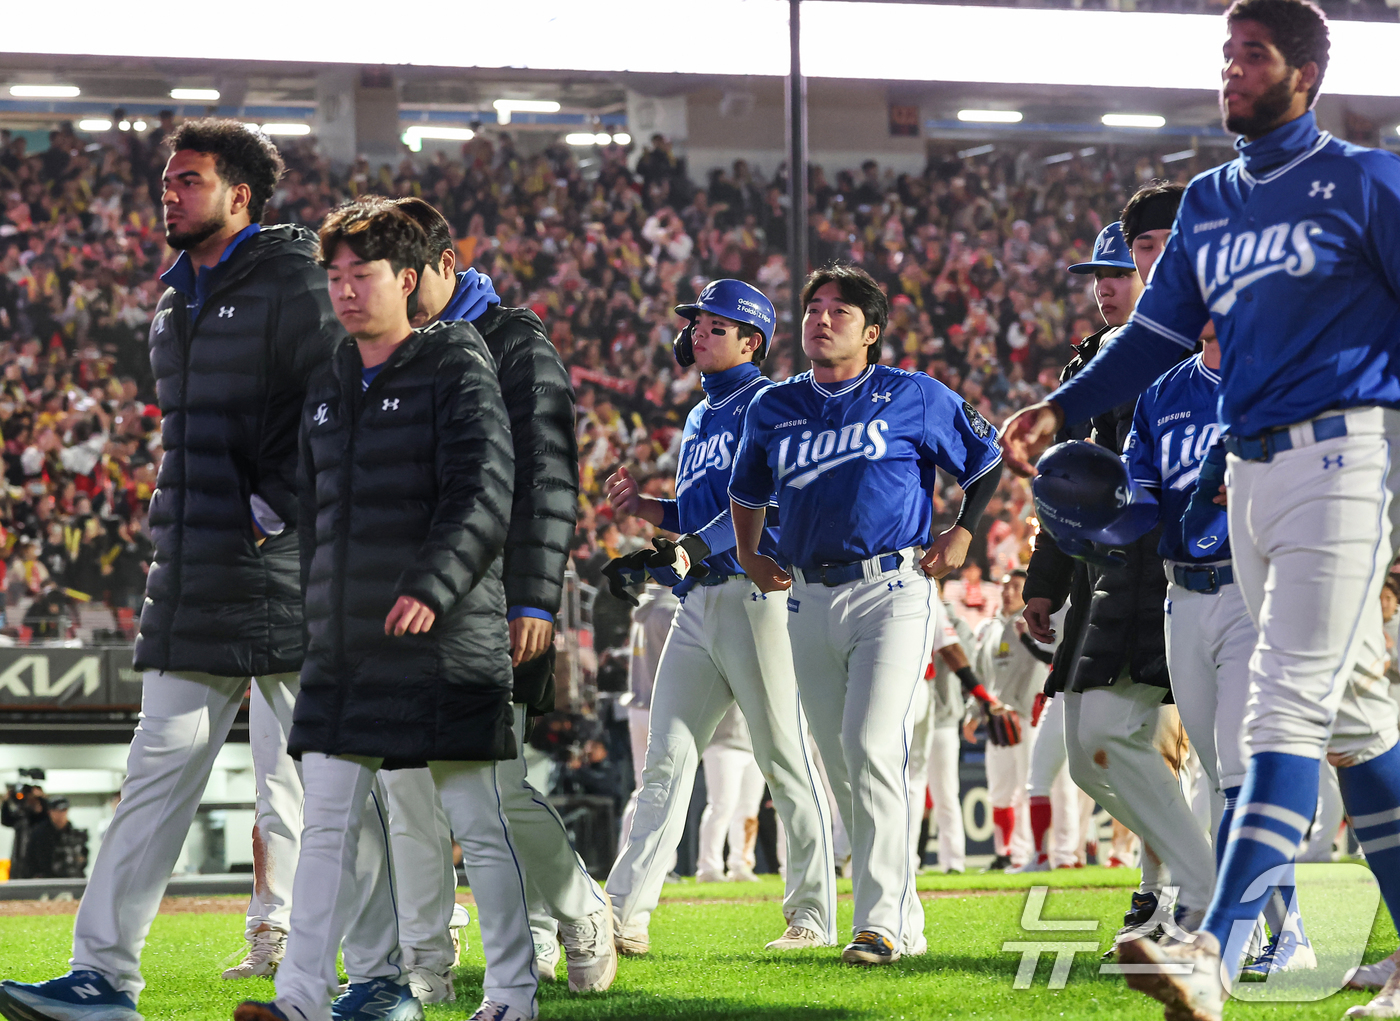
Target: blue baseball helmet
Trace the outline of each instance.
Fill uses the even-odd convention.
[[[1098,268],[1136,269],[1123,230],[1121,222],[1116,221],[1103,228],[1096,240],[1090,261],[1071,265],[1068,269],[1070,273],[1085,274],[1091,273]]]
[[[1104,446],[1084,441],[1069,441],[1052,446],[1037,462],[1037,474],[1031,485],[1037,515],[1043,527],[1059,542],[1082,540],[1110,544],[1125,544],[1135,539],[1141,530],[1133,531],[1125,511],[1132,502],[1132,492],[1126,467],[1120,458]]]
[[[676,306],[674,311],[691,323],[678,336],[673,345],[673,352],[678,363],[683,367],[694,364],[692,333],[696,317],[703,311],[754,327],[762,333],[763,341],[758,353],[760,359],[766,357],[773,335],[776,318],[773,303],[758,289],[742,281],[733,279],[719,279],[711,282],[702,290],[695,303]]]

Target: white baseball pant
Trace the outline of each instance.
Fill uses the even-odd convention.
[[[292,885],[299,854],[303,793],[300,765],[287,753],[287,743],[292,723],[292,713],[299,686],[298,675],[283,675],[290,679],[274,686],[252,685],[249,697],[249,739],[255,779],[254,886],[247,916],[246,937],[263,930],[288,931]]]
[[[268,691],[274,703],[289,697],[276,691],[297,684],[297,674],[234,678],[189,672],[147,671],[143,675],[142,714],[130,747],[121,799],[99,850],[75,920],[72,968],[98,971],[117,989],[137,998],[144,985],[139,966],[140,953],[174,867],[191,826],[217,756],[223,746],[251,682]]]
[[[927,682],[915,689],[914,723],[912,728],[908,770],[911,828],[911,845],[916,869],[922,862],[922,849],[913,845],[918,838],[927,792],[931,793],[933,803],[930,833],[937,831],[939,868],[944,872],[965,870],[965,833],[960,796],[959,759],[962,744],[957,726],[934,727],[933,720],[931,683]]]
[[[676,613],[661,656],[652,697],[646,765],[629,839],[608,877],[606,889],[620,924],[645,927],[655,909],[670,861],[682,833],[699,758],[728,707],[737,701],[748,725],[752,745],[787,835],[784,915],[788,922],[835,940],[835,887],[828,810],[804,740],[806,726],[788,645],[782,593],[765,598],[747,578],[736,577],[714,586],[698,586],[688,593]]]
[[[1070,771],[1078,785],[1115,818],[1144,841],[1144,882],[1148,882],[1149,859],[1155,854],[1179,889],[1179,904],[1198,910],[1209,904],[1216,872],[1213,853],[1182,792],[1180,784],[1153,743],[1160,706],[1167,689],[1123,679],[1110,686],[1066,693],[1066,741]]]
[[[1052,867],[1070,867],[1078,860],[1090,827],[1081,820],[1085,809],[1081,804],[1081,796],[1086,798],[1075,784],[1068,768],[1065,732],[1065,701],[1062,696],[1046,700],[1039,723],[1037,739],[1031,751],[1030,766],[1026,787],[1027,798],[1048,797],[1051,805],[1052,821],[1045,852]],[[1091,814],[1093,801],[1087,802]]]
[[[336,954],[344,939],[347,975],[354,981],[402,975],[393,887],[392,849],[381,813],[367,811],[381,759],[308,753],[302,757],[306,795],[301,857],[297,870],[287,951],[276,975],[277,1001],[285,1013],[295,1009],[308,1021],[330,1021],[330,1005],[337,992]],[[505,814],[497,762],[434,762],[429,764],[445,813],[466,859],[477,864],[469,870],[487,964],[484,988],[485,997],[535,1017],[538,978],[519,849]],[[355,939],[345,939],[353,926]]]
[[[642,706],[628,705],[629,730],[634,776],[634,789],[625,806],[620,823],[619,848],[627,847],[638,798],[641,792],[649,728],[651,696],[654,691],[661,655],[680,601],[668,588],[648,583],[633,613],[631,635],[632,657],[629,666],[629,684],[634,700],[643,692]],[[674,868],[674,854],[666,872]]]
[[[999,746],[988,742],[985,749],[985,762],[989,800],[993,810],[1010,808],[1016,814],[1010,840],[1005,842],[1000,827],[994,827],[994,848],[997,855],[1009,855],[1015,865],[1021,865],[1034,856],[1034,846],[1030,836],[1028,782],[1033,749],[1037,741],[1039,728],[1026,719],[1023,723],[1021,743],[1010,746]]]
[[[788,592],[788,629],[803,701],[851,842],[855,908],[853,932],[871,930],[889,939],[902,954],[922,954],[927,948],[910,847],[911,811],[906,771],[912,730],[914,696],[923,679],[939,596],[935,585],[920,571],[914,549],[903,550],[900,568],[881,572],[877,557],[866,562],[867,577],[832,587],[806,581],[799,569]]]
[[[698,840],[697,874],[724,875],[726,865],[724,847],[727,836],[729,845],[727,862],[730,869],[754,868],[755,863],[749,850],[749,827],[756,828],[765,782],[752,752],[739,748],[711,745],[701,754],[707,792],[707,803],[700,821]]]
[[[627,802],[620,821],[619,848],[625,847],[629,841],[638,798],[641,792],[650,723],[650,709],[628,706],[629,739],[631,748],[634,779],[634,789]],[[674,859],[668,869],[668,873],[674,866]]]
[[[1393,554],[1391,528],[1393,467],[1385,430],[1394,417],[1374,407],[1346,411],[1347,435],[1315,443],[1310,424],[1291,427],[1295,446],[1264,463],[1227,457],[1228,514],[1235,576],[1259,637],[1250,664],[1250,692],[1244,724],[1251,753],[1268,751],[1320,758],[1328,752],[1337,765],[1358,765],[1390,749],[1400,736],[1396,708],[1384,676],[1384,648],[1379,592]]]

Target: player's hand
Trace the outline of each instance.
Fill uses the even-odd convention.
[[[1052,644],[1056,633],[1050,623],[1051,611],[1051,601],[1044,597],[1035,597],[1027,601],[1022,617],[1032,638],[1044,644]]]
[[[920,561],[920,567],[929,578],[940,579],[963,565],[972,539],[972,533],[963,527],[956,525],[939,535]]]
[[[410,596],[400,596],[386,618],[385,625],[385,635],[401,636],[406,633],[419,634],[428,632],[435,621],[435,612],[422,602]]]
[[[970,718],[963,722],[962,732],[965,742],[969,744],[976,744],[976,733],[978,725],[978,721],[974,719]]]
[[[530,616],[521,616],[509,622],[509,632],[513,667],[534,659],[543,654],[553,641],[554,626],[552,621]]]
[[[790,589],[793,578],[786,572],[770,557],[758,553],[740,559],[749,578],[763,594]]]
[[[601,573],[608,580],[609,590],[612,596],[634,607],[639,606],[639,601],[630,589],[644,584],[647,578],[646,557],[653,551],[644,549],[613,559],[603,566]]]
[[[648,573],[660,584],[673,587],[689,576],[699,579],[708,576],[709,570],[702,560],[709,555],[709,547],[697,534],[686,534],[674,542],[662,536],[656,537],[653,541],[654,550],[649,551],[644,561]]]
[[[1035,463],[1064,424],[1063,411],[1055,401],[1044,401],[1022,409],[1006,421],[1000,439],[1004,459],[1008,467],[1017,475],[1028,478],[1036,474]]]
[[[627,468],[623,465],[605,481],[605,488],[609,502],[615,514],[623,516],[632,516],[637,514],[640,506],[641,498],[640,490],[636,479],[631,476]]]
[[[986,705],[986,709],[989,715],[996,716],[1004,715],[1010,711],[1009,707],[993,695],[992,700]]]
[[[1218,494],[1213,499],[1213,503],[1219,506],[1224,507],[1228,507],[1227,486],[1222,483],[1218,488]]]

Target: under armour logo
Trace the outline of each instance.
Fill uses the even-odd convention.
[[[235,306],[221,306],[217,315],[218,318],[232,318],[235,311]]]
[[[757,602],[761,599],[766,600],[766,594],[759,592],[754,592],[750,594],[751,601]]]
[[[1308,197],[1315,197],[1320,194],[1326,200],[1330,200],[1332,193],[1336,186],[1334,182],[1330,182],[1324,186],[1319,179],[1312,182]]]
[[[314,424],[323,425],[328,421],[328,404],[322,402],[319,406],[313,417]]]
[[[81,997],[85,998],[90,997],[99,997],[102,995],[100,990],[90,983],[82,986],[75,986],[71,987],[72,991]]]
[[[903,589],[902,579],[897,581],[889,582],[887,584],[887,589],[892,592],[896,588]]]
[[[399,409],[400,399],[389,399],[385,398],[383,402],[381,410],[388,411],[395,411]]]
[[[889,403],[892,399],[892,392],[887,392],[883,394],[876,393],[872,395],[872,403],[874,403],[882,400]]]
[[[1343,454],[1332,456],[1324,455],[1323,460],[1323,466],[1324,470],[1343,467]]]

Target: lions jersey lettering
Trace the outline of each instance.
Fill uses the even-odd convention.
[[[680,451],[680,466],[677,473],[676,491],[678,498],[694,483],[705,476],[712,469],[717,472],[727,472],[732,464],[732,451],[737,444],[735,433],[730,430],[707,436],[701,434],[705,423],[700,424],[695,433],[689,432],[689,420]]]
[[[1130,345],[1147,330],[1192,350],[1207,319],[1214,320],[1222,354],[1218,417],[1224,431],[1246,435],[1302,421],[1334,408],[1400,404],[1400,379],[1389,364],[1400,333],[1400,164],[1395,154],[1344,143],[1319,130],[1311,112],[1247,144],[1239,141],[1240,158],[1194,178],[1184,195],[1173,232],[1129,324],[1114,341]]]
[[[1139,398],[1123,456],[1132,481],[1155,492],[1159,502],[1162,527],[1158,553],[1165,559],[1181,562],[1203,559],[1193,556],[1179,526],[1197,482],[1204,457],[1221,433],[1215,415],[1220,374],[1205,367],[1200,354],[1179,364],[1154,382]],[[1213,550],[1205,561],[1229,560],[1228,541]],[[1185,537],[1192,542],[1202,536]]]
[[[780,561],[799,568],[854,561],[928,543],[932,517],[930,494],[940,466],[966,486],[996,465],[1001,458],[994,428],[947,387],[927,376],[878,365],[843,383],[823,387],[808,372],[768,388],[750,403],[733,468],[730,496],[743,507],[760,508],[776,498],[781,514]]]

